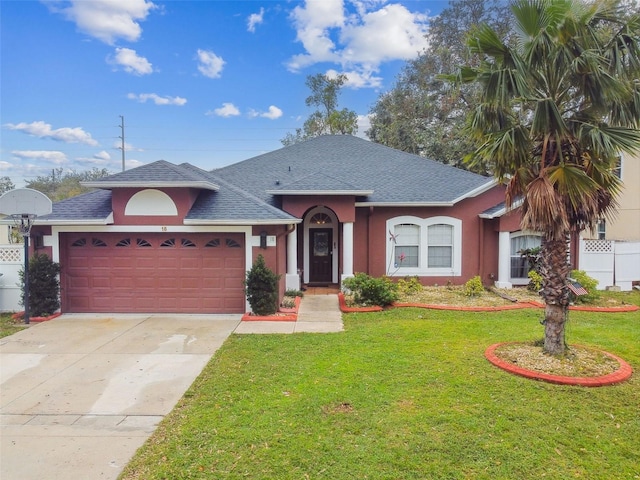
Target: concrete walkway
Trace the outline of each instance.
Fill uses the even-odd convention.
[[[301,303],[297,322],[240,322],[240,316],[65,314],[47,323],[35,324],[11,336],[0,339],[0,480],[21,480],[116,479],[136,451],[154,431],[163,417],[171,411],[216,351],[232,333],[336,332],[343,330],[337,295],[305,296]]]
[[[286,334],[307,332],[308,333],[324,333],[339,332],[343,330],[342,315],[339,307],[338,294],[327,294],[323,295],[305,295],[301,301],[296,322],[286,321],[255,321],[241,322],[233,333],[244,334],[269,334],[273,333]]]

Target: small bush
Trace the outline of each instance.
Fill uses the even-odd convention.
[[[576,301],[583,303],[591,303],[597,300],[600,296],[598,290],[597,291],[598,280],[588,276],[586,272],[581,270],[573,270],[570,275],[570,277],[578,282],[587,290],[588,294],[579,296],[576,297]]]
[[[481,281],[480,276],[476,276],[471,279],[465,283],[464,292],[465,296],[473,297],[481,295],[484,291],[484,286]]]
[[[398,288],[396,284],[387,277],[383,277],[375,278],[363,273],[356,273],[355,276],[344,280],[343,284],[345,288],[352,292],[356,304],[368,306],[379,306],[383,307],[391,304],[398,300]]]
[[[260,316],[266,316],[276,313],[278,306],[278,282],[281,276],[276,274],[266,266],[263,256],[259,255],[250,269],[247,273],[245,283],[246,293],[247,299],[251,307],[253,313]]]
[[[285,297],[303,297],[305,293],[300,290],[289,289],[285,291]]]
[[[543,282],[543,277],[538,272],[534,270],[530,270],[528,274],[529,282],[527,286],[528,290],[532,291],[537,292],[542,288]]]
[[[419,278],[414,276],[412,277],[407,276],[397,282],[398,293],[401,295],[413,295],[419,293],[423,290],[423,287],[419,280]]]
[[[45,254],[35,253],[29,260],[29,312],[30,316],[47,316],[52,314],[58,310],[60,306],[59,293],[60,287],[58,277],[60,270],[60,265],[52,260]],[[19,272],[22,283],[22,294],[21,298],[24,299],[24,269]],[[24,300],[20,302],[24,305]]]

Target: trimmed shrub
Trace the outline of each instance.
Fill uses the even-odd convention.
[[[423,287],[419,280],[419,278],[414,276],[411,277],[407,276],[397,282],[398,292],[401,295],[413,295],[419,293],[423,290]]]
[[[363,273],[356,273],[354,277],[348,278],[343,281],[343,286],[351,292],[355,303],[364,306],[387,306],[398,300],[398,289],[396,284],[387,277],[381,277],[375,278]]]
[[[528,277],[530,281],[528,285],[527,284],[527,289],[531,291],[538,292],[542,287],[543,283],[543,279],[542,275],[535,270],[529,270]]]
[[[263,255],[259,255],[253,264],[251,269],[247,272],[245,282],[246,296],[253,313],[260,316],[265,316],[275,314],[278,308],[278,282],[281,276],[276,274],[266,266]]]
[[[480,296],[484,291],[484,286],[481,281],[480,276],[476,276],[466,282],[464,288],[464,295],[471,297]]]
[[[47,316],[52,314],[58,310],[60,306],[59,292],[60,286],[58,277],[60,270],[60,265],[52,260],[45,254],[35,253],[29,260],[29,312],[30,316]],[[21,280],[21,303],[24,307],[24,268],[19,273]]]
[[[576,297],[576,301],[583,303],[591,303],[598,299],[600,295],[597,289],[598,282],[599,281],[589,276],[588,276],[586,272],[581,270],[573,270],[570,275],[570,277],[578,282],[587,290],[588,294],[579,296]]]

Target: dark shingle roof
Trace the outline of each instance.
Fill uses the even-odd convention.
[[[319,137],[268,153],[210,172],[186,163],[175,165],[162,160],[84,184],[101,189],[53,204],[53,213],[41,219],[52,223],[83,222],[106,223],[111,214],[111,189],[125,187],[164,188],[163,187],[200,189],[199,195],[185,219],[187,224],[219,224],[292,223],[299,220],[279,208],[280,196],[301,194],[354,195],[362,204],[403,205],[450,205],[492,187],[496,183],[492,179],[393,149],[349,135],[329,135]]]
[[[212,182],[207,172],[189,164],[175,165],[164,160],[160,160],[155,162],[92,181],[82,182],[83,186],[98,188],[139,187],[153,188],[164,187],[189,187],[215,190],[219,187]]]
[[[327,176],[341,180],[332,185],[335,191],[344,190],[343,182],[347,182],[354,190],[374,192],[362,199],[364,203],[379,204],[451,204],[495,184],[493,179],[348,135],[325,135],[236,163],[215,171],[216,175],[256,194],[266,201],[276,205],[276,199],[269,192],[299,190],[314,190],[314,175],[318,179],[317,190],[327,189]]]
[[[209,175],[220,185],[219,191],[201,191],[197,199],[185,219],[185,223],[242,223],[246,224],[257,223],[294,223],[299,221],[297,218],[265,202],[247,191],[216,177],[213,173]]]
[[[57,202],[54,202],[52,206],[52,213],[38,218],[38,223],[58,223],[54,221],[62,220],[81,223],[94,223],[96,222],[105,223],[107,219],[112,213],[111,192],[107,190],[96,190]]]

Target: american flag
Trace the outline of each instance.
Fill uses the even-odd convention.
[[[588,294],[588,292],[579,282],[572,280],[571,279],[568,283],[568,287],[572,293],[573,293],[577,296],[586,295]]]

